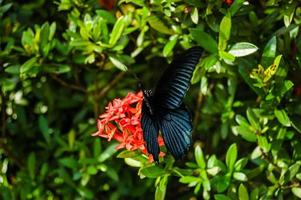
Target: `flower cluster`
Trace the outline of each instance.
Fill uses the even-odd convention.
[[[123,99],[115,99],[111,102],[110,102],[106,108],[106,112],[100,115],[97,122],[98,131],[92,135],[97,136],[105,138],[109,141],[113,139],[119,142],[117,149],[126,149],[132,151],[139,150],[143,153],[149,156],[149,160],[153,161],[152,156],[148,154],[143,137],[143,131],[141,127],[141,114],[143,98],[143,94],[141,91],[136,94],[130,93]],[[160,146],[164,145],[163,139],[160,135],[158,138],[158,142]],[[164,152],[160,152],[160,156],[164,156]]]

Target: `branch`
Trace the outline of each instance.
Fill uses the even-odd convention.
[[[104,97],[109,90],[116,84],[120,81],[125,74],[125,72],[122,72],[118,74],[113,80],[109,82],[109,84],[102,88],[102,89],[99,93],[95,95],[95,99],[98,100]]]
[[[81,92],[86,93],[86,89],[80,86],[68,83],[61,79],[55,74],[50,74],[50,77],[54,80],[61,84],[62,85],[71,89],[76,90]]]

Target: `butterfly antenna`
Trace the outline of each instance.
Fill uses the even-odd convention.
[[[130,69],[128,71],[134,78],[137,82],[138,84],[137,85],[139,90],[143,90],[143,88],[141,80],[137,75],[137,74]]]

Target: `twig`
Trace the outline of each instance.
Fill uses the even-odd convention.
[[[109,90],[116,84],[117,84],[120,79],[125,75],[125,72],[123,72],[119,73],[112,81],[111,80],[109,84],[102,88],[102,89],[99,93],[95,95],[95,99],[98,100],[104,97]]]
[[[296,187],[300,187],[301,183],[300,185],[300,182],[292,182],[292,184],[288,185],[281,186],[281,189],[290,189]]]
[[[265,151],[261,148],[260,148],[262,152],[263,159],[274,167],[275,170],[279,173],[281,173],[281,168],[280,168],[271,160],[266,152],[263,152]]]
[[[86,89],[80,86],[68,83],[61,79],[56,75],[54,74],[50,74],[50,77],[54,80],[61,84],[62,85],[71,89],[73,89],[81,92],[86,93]]]

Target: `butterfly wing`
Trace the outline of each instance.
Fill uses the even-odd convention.
[[[180,106],[182,107],[176,109],[165,111],[160,112],[160,121],[158,121],[159,126],[163,136],[164,142],[167,148],[177,160],[183,157],[188,150],[191,144],[192,121],[191,118],[189,111],[186,109],[184,105]]]
[[[152,154],[155,160],[158,161],[159,147],[157,139],[159,128],[161,130],[165,144],[168,149],[176,159],[183,157],[191,143],[191,137],[192,125],[190,113],[188,111],[182,104],[183,99],[190,85],[190,80],[196,65],[201,57],[202,51],[201,47],[194,47],[189,49],[180,56],[175,59],[163,74],[159,81],[154,94],[151,99],[148,99],[150,103],[147,108],[145,100],[142,109],[142,117],[141,121],[142,125],[144,140],[146,141],[147,151]],[[152,110],[152,115],[148,108],[149,106]]]
[[[199,47],[192,47],[186,51],[181,55],[175,58],[171,64],[166,70],[163,74],[155,90],[154,97],[155,105],[159,105],[165,108],[174,109],[180,107],[183,99],[190,85],[190,81],[194,70],[200,58],[203,50]]]
[[[149,110],[146,105],[146,103],[148,102],[144,101],[142,107],[142,111],[141,124],[143,131],[143,137],[146,143],[146,146],[148,153],[152,154],[155,161],[158,161],[158,157],[160,149],[159,150],[158,138],[157,140],[159,130],[156,119],[155,119],[153,115],[150,114]]]

